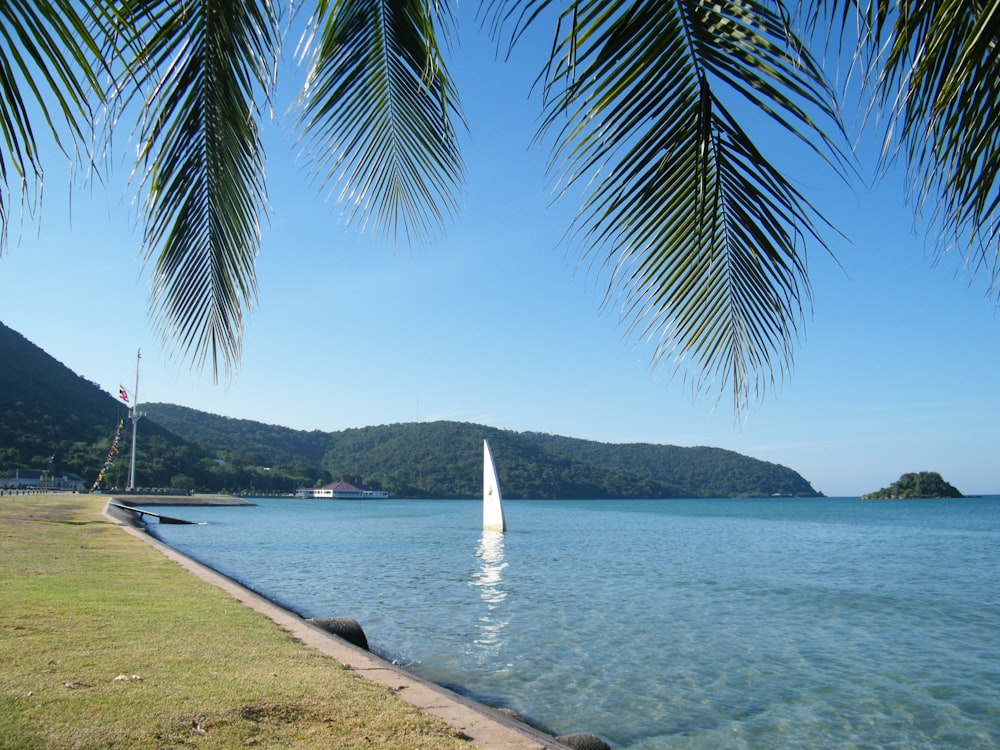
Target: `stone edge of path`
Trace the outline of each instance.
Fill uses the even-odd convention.
[[[282,607],[230,578],[161,542],[138,525],[130,512],[111,507],[112,498],[104,506],[103,515],[126,532],[143,541],[202,580],[225,591],[244,605],[263,614],[307,646],[331,657],[363,678],[388,688],[402,699],[424,712],[442,719],[471,740],[474,744],[487,750],[566,750],[567,746],[552,737],[500,712],[412,674],[383,659],[317,627],[295,613]]]

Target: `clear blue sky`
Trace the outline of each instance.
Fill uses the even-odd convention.
[[[916,230],[901,181],[893,176],[872,189],[845,186],[813,164],[788,157],[803,190],[851,240],[828,236],[840,266],[820,248],[808,254],[815,299],[790,374],[735,424],[728,395],[717,405],[714,391],[698,396],[667,368],[650,371],[650,346],[626,339],[612,311],[601,311],[598,279],[561,240],[576,205],[552,204],[547,145],[531,145],[540,107],[528,94],[535,65],[548,50],[544,39],[518,52],[512,65],[495,61],[492,44],[467,23],[452,63],[471,130],[465,144],[467,180],[462,214],[428,247],[386,246],[342,226],[336,207],[295,163],[296,148],[285,113],[266,130],[271,218],[258,262],[260,302],[247,327],[242,365],[234,381],[214,385],[210,371],[199,373],[169,358],[147,313],[148,274],[142,268],[125,163],[105,187],[72,180],[59,153],[49,154],[41,215],[10,226],[11,245],[1,261],[0,319],[70,368],[115,395],[120,383],[133,390],[137,348],[143,351],[139,400],[174,403],[214,413],[303,429],[325,430],[412,421],[455,420],[604,441],[716,446],[788,466],[829,496],[854,495],[884,487],[907,471],[936,470],[966,494],[999,493],[1000,321],[983,277],[972,280],[954,257],[932,264],[928,238]],[[285,99],[294,91],[299,75],[289,70],[280,81]],[[120,155],[132,153],[122,137],[116,146]]]

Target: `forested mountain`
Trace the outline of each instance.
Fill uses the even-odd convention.
[[[124,487],[127,483],[131,430],[127,407],[95,384],[76,374],[15,331],[0,322],[0,477],[18,469],[50,469],[59,474],[66,472],[82,475],[88,487],[93,483],[106,458],[119,422],[125,420],[120,452],[106,476],[107,486]],[[229,462],[226,452],[176,436],[153,419],[140,419],[138,432],[140,448],[136,458],[136,484],[140,487],[165,487],[211,490],[256,488],[263,491],[288,492],[288,488],[330,479],[317,465],[292,462],[286,467],[276,463],[265,472],[251,457],[236,456]]]
[[[127,415],[127,409],[94,384],[77,375],[16,332],[0,323],[0,451],[0,468],[45,468],[54,456],[54,463],[71,465],[68,471],[83,474],[77,469],[88,461],[96,470],[106,454],[118,422]]]
[[[538,433],[518,433],[475,424],[452,422],[407,423],[350,429],[331,433],[299,431],[213,415],[173,405],[144,404],[150,416],[184,438],[259,456],[284,456],[288,451],[314,459],[334,478],[388,490],[393,497],[475,497],[481,493],[482,440],[490,441],[506,498],[658,498],[768,496],[775,495],[810,497],[819,495],[804,478],[788,468],[716,448],[686,448],[645,444],[614,445]]]
[[[298,430],[215,415],[171,404],[143,403],[145,417],[139,422],[136,485],[198,490],[289,493],[299,486],[314,486],[337,479],[388,490],[393,497],[476,498],[482,491],[482,439],[490,441],[506,498],[641,498],[783,496],[818,496],[808,482],[792,470],[720,449],[634,444],[614,445],[538,433],[521,433],[468,423],[442,422],[385,425],[330,432]],[[103,462],[119,419],[127,419],[127,408],[97,386],[76,375],[14,331],[0,325],[0,474],[16,468],[44,468],[53,456],[56,469],[81,474],[90,484]],[[129,441],[122,439],[123,450],[108,477],[110,485],[125,485]]]
[[[142,405],[150,417],[187,438],[222,448],[227,452],[239,451],[263,462],[269,456],[283,456],[293,449],[313,458],[332,478],[388,490],[393,497],[472,498],[482,492],[482,441],[487,438],[493,446],[505,496],[513,498],[684,497],[683,490],[648,480],[641,480],[621,470],[611,470],[545,449],[521,434],[480,425],[452,422],[412,423],[350,429],[332,433],[301,432],[244,420],[232,419],[167,404],[150,403]],[[274,446],[269,455],[267,445]]]
[[[678,487],[688,497],[768,496],[773,495],[809,497],[816,494],[811,485],[795,471],[780,465],[749,458],[733,451],[710,447],[683,447],[639,443],[610,444],[538,433],[525,433],[547,448],[582,460],[618,470],[658,483]]]
[[[243,454],[245,458],[261,465],[302,461],[315,466],[321,463],[331,437],[330,433],[318,431],[304,431],[247,420],[224,417],[176,405],[163,403],[144,403],[142,409],[158,423],[175,433],[225,452]]]

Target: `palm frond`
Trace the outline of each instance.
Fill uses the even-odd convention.
[[[887,49],[877,92],[890,120],[883,165],[889,166],[899,154],[909,167],[917,210],[930,203],[930,219],[940,229],[940,252],[957,249],[969,265],[985,269],[991,277],[991,290],[1000,294],[1000,128],[1000,78],[996,76],[1000,19],[1000,3],[963,0],[935,0],[921,3],[899,3],[887,36]]]
[[[38,123],[31,120],[33,112],[44,121],[45,129],[63,151],[76,158],[75,148],[86,143],[93,117],[92,101],[100,96],[99,74],[101,69],[100,40],[94,33],[93,20],[102,14],[102,3],[96,2],[83,9],[71,0],[8,0],[0,4],[0,148],[0,253],[6,248],[12,182],[23,199],[34,188],[40,188],[43,167],[36,137]]]
[[[930,230],[935,231],[939,257],[955,249],[974,273],[984,271],[990,278],[990,292],[1000,297],[1000,133],[994,124],[1000,120],[1000,79],[996,77],[1000,4],[978,0],[935,0],[916,2],[897,0],[809,0],[804,17],[809,30],[820,26],[839,30],[842,41],[854,37],[854,64],[862,68],[871,111],[879,115],[884,127],[879,173],[883,177],[892,167],[902,164],[908,176],[910,196],[918,217],[927,217]]]
[[[452,20],[449,3],[429,3],[424,0],[321,0],[318,4],[305,54],[312,54],[309,77],[302,99],[301,125],[312,167],[326,183],[335,185],[348,224],[359,218],[378,235],[398,239],[400,232],[409,240],[424,240],[436,232],[447,216],[457,211],[457,193],[464,171],[454,125],[462,120],[456,93],[443,63],[437,35],[447,32]]]
[[[273,87],[272,72],[279,45],[276,16],[269,0],[188,0],[184,2],[131,2],[121,47],[135,56],[125,68],[123,90],[142,89],[145,97],[139,128],[140,153],[136,178],[144,195],[144,245],[147,261],[155,259],[152,280],[152,314],[163,335],[164,345],[175,347],[175,354],[201,367],[209,358],[217,381],[221,364],[227,376],[240,359],[244,321],[257,301],[255,262],[261,239],[261,219],[267,203],[263,151],[259,135],[260,100],[269,96]]]
[[[673,359],[677,368],[693,371],[696,389],[731,390],[737,415],[791,364],[792,348],[810,294],[805,261],[807,242],[825,248],[818,226],[823,221],[810,204],[768,160],[723,103],[723,94],[750,102],[794,139],[805,144],[839,170],[844,162],[837,147],[820,126],[841,132],[831,93],[820,70],[788,28],[787,20],[762,4],[746,0],[647,2],[636,0],[580,0],[559,15],[551,64],[541,77],[547,101],[543,129],[557,134],[553,160],[566,190],[583,185],[585,201],[572,229],[586,256],[599,260],[608,273],[607,305],[615,303],[630,334],[657,341],[653,366]],[[526,0],[520,3],[494,3],[495,28],[513,25],[513,37],[544,16],[551,0]]]

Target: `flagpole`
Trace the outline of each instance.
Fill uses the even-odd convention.
[[[135,492],[135,464],[137,423],[140,416],[137,411],[138,401],[139,371],[139,365],[141,358],[141,348],[137,352],[136,376],[135,387],[130,411],[130,415],[132,422],[132,436],[130,456],[130,466],[129,479],[127,491]]]

